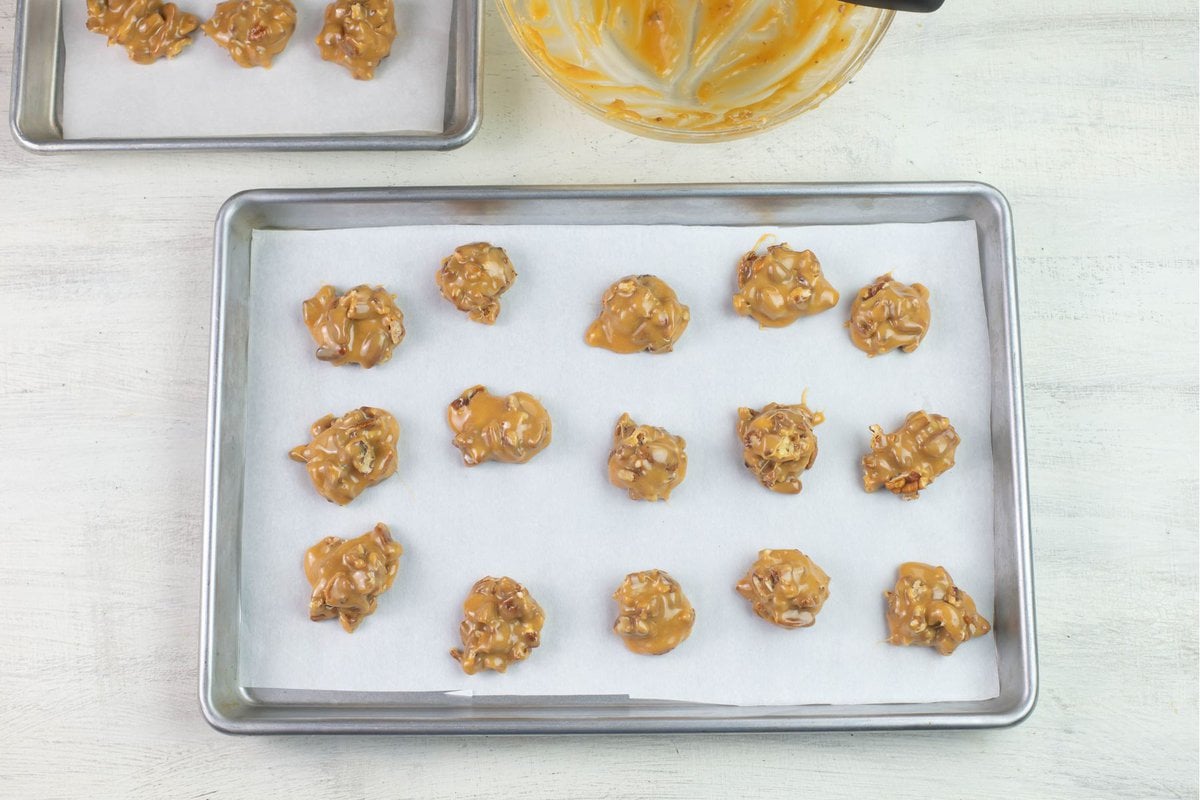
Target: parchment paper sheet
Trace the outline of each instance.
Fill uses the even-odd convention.
[[[242,582],[241,681],[251,687],[543,695],[589,694],[750,705],[982,700],[999,692],[993,637],[970,642],[948,659],[928,649],[887,646],[882,594],[906,559],[944,564],[990,619],[993,606],[993,551],[988,348],[974,223],[935,224],[793,228],[776,231],[782,240],[816,252],[843,299],[837,308],[780,330],[763,330],[730,308],[735,263],[765,231],[761,228],[448,226],[312,232],[258,231],[253,233],[249,395]],[[305,441],[312,420],[361,405],[387,407],[402,423],[398,473],[343,509],[320,499],[288,449]],[[325,535],[358,536],[381,520],[406,548],[396,584],[355,634],[306,618],[309,589],[301,568],[304,550]],[[409,334],[390,362],[368,371],[319,363],[301,319],[300,303],[327,281],[343,289],[361,282],[382,283],[398,294]],[[548,614],[541,647],[505,675],[465,676],[446,651],[457,644],[462,600],[475,579],[485,575],[510,575],[526,585]],[[475,382],[499,392],[527,390],[541,399],[554,419],[553,443],[528,464],[463,467],[445,420],[446,404]],[[873,422],[893,430],[908,412],[922,407],[949,416],[963,438],[955,466],[915,503],[862,491],[859,466]],[[666,279],[691,308],[692,323],[672,355],[620,355],[585,346],[582,336],[611,280],[646,271]],[[798,401],[807,387],[809,404],[829,418],[817,430],[821,452],[798,497],[770,493],[743,468],[734,429],[737,406]],[[615,614],[610,595],[628,571],[662,567],[679,580],[698,612],[694,634],[674,652],[658,658],[630,654],[610,630]],[[932,288],[932,330],[917,352],[869,359],[853,347],[843,326],[854,291],[889,269]],[[762,547],[805,550],[831,577],[831,595],[813,628],[785,631],[759,620],[733,587]],[[667,503],[633,502],[605,479],[611,429],[622,410],[687,438],[688,476]],[[440,260],[458,244],[485,239],[506,247],[520,275],[494,328],[472,323],[439,295],[433,277]]]
[[[173,59],[163,59],[151,65],[136,65],[119,45],[108,46],[104,36],[87,30],[85,0],[63,0],[63,31],[65,50],[62,120],[65,138],[150,138],[190,136],[317,134],[404,131],[441,132],[443,128],[452,3],[447,0],[395,0],[398,34],[389,57],[380,64],[372,81],[356,81],[344,67],[321,59],[314,41],[322,26],[326,0],[294,0],[298,13],[297,27],[286,49],[268,69],[239,67],[223,49],[198,29],[191,44]],[[217,6],[215,0],[176,0],[181,9],[206,20]]]

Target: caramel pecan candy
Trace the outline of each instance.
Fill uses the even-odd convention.
[[[376,611],[379,596],[391,587],[397,574],[402,547],[392,539],[387,525],[379,523],[370,531],[350,540],[344,540],[335,536],[326,537],[306,551],[304,562],[305,574],[312,587],[309,618],[315,621],[337,618],[345,631],[353,632],[365,617]]]
[[[908,285],[896,280],[889,273],[879,277],[870,285],[860,290],[852,303],[848,326],[852,342],[870,356],[883,354],[898,348],[904,352],[911,352],[917,349],[929,329],[931,317],[928,288],[918,283]]]
[[[894,591],[884,593],[887,604],[886,616],[889,632],[888,643],[895,645],[916,645],[933,647],[942,655],[951,655],[959,645],[975,637],[986,635],[991,629],[991,625],[976,609],[973,599],[953,583],[951,576],[943,567],[916,562],[908,562],[900,566]]]
[[[909,414],[900,428],[893,433],[887,435],[879,425],[871,425],[871,452],[863,457],[862,462],[864,488],[869,493],[881,488],[886,488],[903,499],[913,500],[940,475],[954,466],[956,449],[961,440],[947,417],[920,410]]]
[[[464,619],[460,625],[461,648],[449,652],[460,664],[465,673],[474,674],[481,670],[492,670],[503,673],[511,665],[527,658],[534,647],[538,647],[545,617],[541,607],[521,584],[508,577],[485,577],[475,583],[463,604]]]
[[[311,428],[312,442],[293,448],[289,455],[294,460],[305,463],[312,484],[324,498],[339,505],[347,505],[367,488],[389,478],[396,470],[396,446],[399,439],[399,425],[395,417],[382,409],[364,406],[336,418],[331,413],[316,421]]]

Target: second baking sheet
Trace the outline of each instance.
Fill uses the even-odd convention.
[[[446,0],[399,0],[395,2],[397,33],[390,56],[381,63],[372,81],[357,81],[344,67],[321,59],[314,40],[322,26],[326,0],[294,0],[298,13],[296,29],[286,48],[269,69],[239,67],[222,48],[197,29],[192,43],[176,57],[147,65],[134,64],[119,45],[107,46],[106,37],[87,30],[84,0],[71,0],[63,4],[62,22],[65,53],[62,122],[65,139],[186,137],[443,131],[453,2]],[[180,8],[206,21],[216,7],[216,0],[180,0]]]
[[[658,226],[487,226],[254,232],[242,574],[241,685],[267,688],[531,695],[604,695],[734,704],[909,702],[984,699],[999,691],[993,638],[970,642],[948,659],[925,649],[887,646],[881,594],[904,559],[942,563],[991,617],[993,552],[988,343],[973,222],[792,228],[773,231],[797,248],[813,248],[843,299],[836,309],[781,330],[762,330],[730,309],[735,261],[768,229]],[[287,449],[304,441],[313,419],[365,404],[389,408],[402,423],[399,471],[344,509],[318,498]],[[355,536],[385,521],[406,549],[397,583],[355,635],[308,620],[303,549],[325,535]],[[300,303],[326,281],[343,288],[362,282],[383,283],[399,295],[409,333],[391,362],[369,371],[320,364],[300,319]],[[526,584],[548,613],[542,647],[506,675],[465,676],[447,653],[456,644],[461,602],[475,578],[508,573]],[[555,420],[554,444],[528,464],[463,468],[444,420],[446,404],[474,382],[500,392],[527,390],[541,399]],[[923,407],[950,416],[962,437],[957,466],[914,503],[862,491],[858,467],[872,422],[894,429],[908,411]],[[585,346],[581,337],[610,281],[642,271],[667,279],[692,310],[692,324],[672,355],[620,356]],[[734,428],[737,406],[796,401],[807,386],[810,405],[828,416],[817,430],[821,453],[800,497],[767,493],[742,466]],[[698,609],[695,632],[678,650],[657,659],[632,655],[610,631],[614,610],[609,596],[626,572],[656,567],[670,571]],[[903,280],[924,282],[934,294],[932,331],[917,353],[869,359],[852,347],[842,325],[855,290],[890,268]],[[786,632],[757,619],[732,586],[763,547],[798,547],[831,574],[831,595],[814,628]],[[622,410],[687,438],[690,472],[669,503],[634,503],[606,482],[605,465],[612,427]],[[432,276],[441,258],[457,245],[484,238],[506,247],[520,275],[495,328],[470,323],[439,295]]]

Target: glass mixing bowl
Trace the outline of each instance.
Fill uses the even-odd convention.
[[[754,134],[815,107],[849,80],[868,58],[889,28],[894,12],[828,0],[497,0],[502,16],[515,42],[536,68],[559,91],[582,108],[612,124],[643,136],[680,141],[718,141]]]

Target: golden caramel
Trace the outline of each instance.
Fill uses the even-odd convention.
[[[310,606],[310,619],[316,622],[337,617],[344,631],[353,632],[364,619],[376,610],[378,597],[391,587],[397,574],[402,547],[391,538],[389,528],[380,522],[370,531],[349,541],[330,535],[306,551],[304,562],[305,574],[312,587]]]
[[[502,396],[492,394],[481,384],[468,389],[449,404],[447,415],[449,425],[455,434],[453,444],[461,451],[464,463],[470,467],[492,460],[507,463],[526,463],[551,443],[552,427],[550,416],[540,402],[530,394],[518,392]]]
[[[388,56],[397,33],[393,0],[335,0],[326,7],[323,27],[315,40],[322,58],[346,67],[356,80],[370,80],[382,60]]]
[[[489,325],[495,322],[500,312],[499,298],[515,283],[517,274],[509,258],[503,249],[484,242],[478,242],[461,246],[445,259],[436,275],[437,284],[443,296],[462,311],[467,312],[469,319]]]
[[[951,576],[943,567],[909,561],[900,566],[894,591],[884,593],[887,603],[886,618],[889,630],[888,643],[895,645],[916,645],[933,647],[942,655],[951,655],[959,645],[973,638],[986,635],[991,629],[990,622],[977,612],[973,599],[953,583]]]
[[[150,64],[163,57],[172,58],[192,42],[191,33],[199,26],[199,19],[191,14],[181,12],[174,3],[164,3],[160,0],[87,0],[87,29],[107,37],[109,45],[118,44],[125,47],[130,59],[140,64]]]
[[[733,296],[733,307],[738,314],[751,317],[764,327],[785,327],[803,316],[813,315],[834,307],[839,302],[839,293],[824,277],[819,261],[810,250],[794,251],[785,244],[769,246],[763,254],[753,250],[744,255],[738,266],[737,279],[738,290]]]
[[[920,490],[925,489],[940,475],[954,466],[956,448],[961,440],[949,420],[945,417],[920,410],[909,414],[900,428],[892,434],[885,434],[880,425],[871,425],[871,452],[862,458],[864,488],[869,493],[881,488],[886,488],[906,500],[917,499]]]
[[[588,329],[585,338],[587,344],[623,354],[641,352],[668,353],[685,331],[690,320],[690,309],[679,302],[675,293],[664,281],[652,275],[631,276],[623,278],[611,285],[603,295],[601,313]]]
[[[399,424],[391,414],[381,409],[364,406],[336,418],[331,413],[316,421],[311,428],[312,442],[293,448],[289,455],[293,460],[304,462],[313,485],[324,498],[339,505],[347,505],[367,488],[389,478],[396,470],[396,446],[399,439]]]
[[[682,437],[672,435],[663,428],[637,424],[624,412],[618,421],[613,434],[613,447],[609,454],[608,467],[609,480],[613,485],[625,490],[632,500],[667,500],[672,492],[685,478],[687,469],[686,442]]]
[[[526,659],[533,648],[538,647],[545,617],[542,609],[525,588],[519,583],[509,577],[486,577],[475,583],[463,604],[464,619],[460,625],[461,649],[452,649],[450,653],[461,665],[465,673],[474,674],[481,670],[492,670],[503,673],[511,664]]]
[[[738,408],[737,434],[743,445],[743,457],[745,465],[764,487],[779,493],[798,494],[802,489],[800,475],[812,467],[817,455],[817,439],[813,428],[824,421],[824,415],[808,408],[802,398],[801,403],[793,405],[770,404],[757,411],[746,407]]]
[[[612,628],[622,639],[627,649],[637,654],[660,655],[669,652],[689,637],[694,624],[695,612],[678,583],[667,573],[657,569],[628,574],[613,596],[618,605],[618,616]]]
[[[285,49],[295,29],[297,13],[291,0],[226,0],[218,4],[212,18],[205,22],[201,29],[216,43],[227,50],[234,61],[242,67],[270,67],[273,59]]]
[[[400,344],[405,335],[403,315],[395,302],[395,295],[390,294],[381,286],[371,287],[364,283],[339,296],[333,286],[325,285],[316,294],[302,304],[304,321],[317,347],[316,358],[336,365],[357,364],[367,369],[390,359],[396,346]]]
[[[893,279],[889,273],[879,277],[870,285],[860,290],[852,304],[848,326],[852,342],[871,357],[889,352],[898,348],[905,353],[915,351],[928,331],[931,318],[928,288],[918,283],[909,285]]]
[[[527,0],[499,0],[513,26],[513,34],[538,67],[565,94],[586,103],[589,108],[638,132],[743,133],[763,128],[811,105],[832,92],[847,78],[882,33],[891,12],[830,0]]]
[[[806,555],[795,549],[780,550],[761,550],[755,563],[736,586],[737,592],[751,603],[754,611],[760,618],[779,626],[789,628],[810,627],[829,595],[829,576]]]

